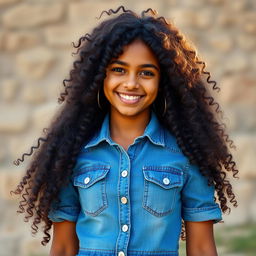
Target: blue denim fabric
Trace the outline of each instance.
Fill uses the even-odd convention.
[[[136,139],[127,151],[111,140],[109,132],[109,116],[107,115],[99,132],[83,148],[79,156],[72,176],[68,185],[61,190],[58,203],[54,203],[48,218],[55,222],[66,220],[77,222],[76,229],[80,243],[79,256],[108,256],[113,255],[122,256],[126,255],[137,256],[141,255],[146,256],[178,256],[178,243],[181,230],[181,221],[202,221],[213,220],[217,223],[221,218],[221,211],[218,205],[214,201],[214,187],[208,186],[206,178],[201,175],[197,167],[189,164],[188,160],[180,150],[174,137],[164,128],[159,123],[154,113],[152,113],[150,122],[146,128],[144,134]]]

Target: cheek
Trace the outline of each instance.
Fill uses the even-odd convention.
[[[116,82],[117,83],[115,78],[111,76],[107,76],[104,80],[103,84],[104,90],[113,90],[115,86]]]
[[[154,102],[157,97],[159,90],[159,84],[157,84],[159,83],[155,84],[151,91],[151,96],[152,104]]]
[[[151,97],[156,97],[158,93],[159,87],[159,82],[157,81],[153,83],[153,85],[152,83],[150,87],[148,87],[148,92],[153,96]]]
[[[114,95],[114,90],[115,84],[110,77],[106,77],[103,83],[103,91],[106,98],[109,103],[113,102],[115,96]]]

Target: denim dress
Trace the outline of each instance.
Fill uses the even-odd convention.
[[[119,145],[111,140],[109,129],[109,115],[106,116],[99,132],[84,146],[79,155],[71,177],[68,184],[61,189],[58,202],[53,203],[48,217],[54,222],[60,222],[65,220],[76,222],[76,230],[79,241],[79,249],[78,256],[159,256],[178,256],[179,242],[182,220],[195,222],[212,220],[216,223],[221,220],[221,209],[214,199],[214,187],[208,185],[207,179],[201,175],[197,167],[190,164],[178,146],[175,139],[159,122],[156,116],[152,111],[151,119],[142,136],[136,138],[126,151]]]

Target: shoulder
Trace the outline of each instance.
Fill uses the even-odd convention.
[[[165,144],[165,148],[171,152],[179,154],[183,154],[181,149],[180,148],[177,143],[177,141],[174,135],[173,135],[167,130],[168,129],[163,127],[164,140]]]

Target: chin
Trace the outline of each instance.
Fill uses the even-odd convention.
[[[128,112],[123,113],[125,112],[121,113],[123,112],[119,113],[123,116],[132,117],[132,116],[136,116],[140,113],[133,113],[130,112],[126,113]]]
[[[136,117],[144,113],[144,111],[121,111],[119,112],[122,116],[131,117]]]

